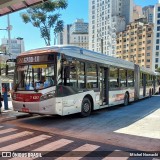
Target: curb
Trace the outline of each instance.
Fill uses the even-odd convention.
[[[31,115],[24,113],[20,113],[12,111],[10,112],[14,112],[12,113],[14,114],[6,112],[2,112],[0,115],[0,123],[3,122],[9,121],[21,118],[25,117],[23,118],[28,117]]]
[[[1,118],[1,114],[0,117],[0,123],[3,122],[9,121],[17,119],[17,117],[7,117]]]

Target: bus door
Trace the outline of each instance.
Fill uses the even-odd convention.
[[[147,96],[146,95],[146,87],[147,79],[145,78],[147,78],[146,74],[143,74],[143,97]]]
[[[109,100],[109,87],[108,83],[109,77],[108,79],[109,75],[108,77],[109,73],[108,68],[100,67],[100,93],[101,105],[108,105],[108,100],[109,102],[108,98]]]

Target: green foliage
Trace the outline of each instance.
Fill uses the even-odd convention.
[[[160,72],[160,67],[156,69],[156,72]]]
[[[45,41],[45,43],[46,45],[50,45],[51,39],[51,29],[53,29],[53,33],[55,38],[57,37],[57,33],[62,32],[63,30],[64,25],[63,20],[60,20],[61,14],[59,13],[60,11],[60,9],[66,9],[68,5],[67,0],[49,0],[46,2],[42,3],[35,6],[33,6],[26,10],[26,12],[21,14],[21,17],[24,23],[30,23],[35,27],[39,28],[40,30],[41,36]]]

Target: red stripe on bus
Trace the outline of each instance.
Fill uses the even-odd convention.
[[[40,101],[40,98],[42,94],[40,93],[32,94],[28,94],[14,93],[13,98],[13,100],[17,101],[26,102],[36,102]]]

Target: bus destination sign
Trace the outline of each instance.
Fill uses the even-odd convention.
[[[49,61],[50,57],[50,55],[34,55],[32,56],[20,57],[17,59],[17,63],[20,64],[32,63],[45,62]],[[51,59],[54,60],[54,59],[55,58]],[[53,54],[52,56],[54,56]]]
[[[38,56],[30,56],[26,57],[22,57],[18,58],[17,62],[18,64],[21,63],[29,63],[40,62],[40,57]]]

